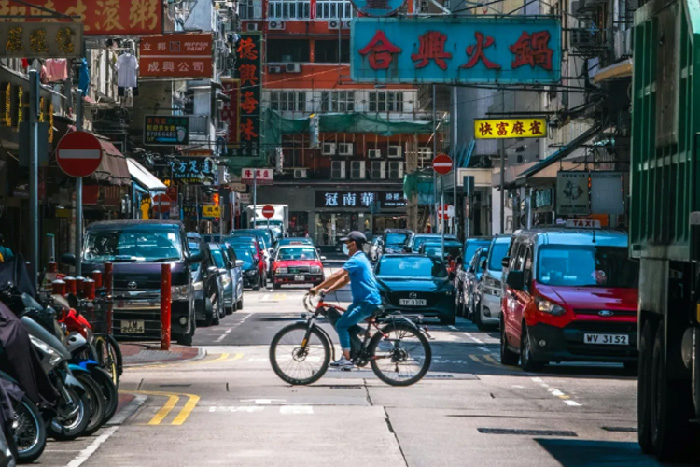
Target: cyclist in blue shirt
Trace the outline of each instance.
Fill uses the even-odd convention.
[[[320,291],[326,293],[337,290],[350,283],[353,301],[335,325],[343,352],[340,360],[331,362],[331,366],[347,370],[351,369],[354,365],[351,359],[351,349],[349,329],[370,316],[373,312],[382,302],[378,289],[378,285],[371,269],[370,261],[362,250],[362,246],[368,241],[365,235],[359,232],[352,232],[340,239],[344,243],[342,251],[350,257],[341,269],[329,276],[324,282],[309,290],[312,295]]]

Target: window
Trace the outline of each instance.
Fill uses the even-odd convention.
[[[267,59],[268,63],[308,63],[310,60],[310,44],[308,40],[304,39],[267,39]]]
[[[316,40],[315,45],[315,63],[339,63],[338,51],[339,47],[339,41],[336,39],[334,40]],[[342,51],[340,59],[340,63],[349,63],[349,40],[343,38],[340,42],[341,42]]]
[[[281,111],[292,111],[301,112],[305,111],[306,92],[302,91],[301,92],[287,91],[271,91],[269,100],[271,109]]]
[[[369,108],[370,112],[403,112],[403,92],[395,92],[390,91],[386,92],[370,92],[369,99]]]
[[[488,265],[488,269],[492,271],[501,271],[502,267],[501,260],[507,255],[510,245],[510,241],[506,242],[494,242],[492,251],[490,253]]]
[[[353,8],[350,1],[324,0],[316,0],[316,19],[344,19],[349,20],[353,18]]]
[[[239,3],[239,15],[241,20],[254,20],[261,19],[262,15],[262,0],[241,0]]]
[[[353,112],[354,110],[355,91],[325,91],[321,93],[321,112]]]
[[[628,248],[614,247],[570,246],[549,245],[539,249],[539,259],[537,268],[538,282],[553,286],[629,288],[635,288],[637,284],[638,264],[628,258]]]
[[[82,259],[87,262],[140,262],[147,261],[152,262],[179,261],[182,257],[182,245],[178,231],[155,231],[141,230],[107,231],[96,230],[88,233],[85,240],[86,246]]]
[[[447,272],[443,263],[428,257],[412,256],[400,257],[396,256],[392,257],[383,256],[376,270],[376,275],[380,277],[384,276],[395,277],[447,277]]]
[[[275,0],[269,2],[268,15],[270,19],[310,19],[310,1]]]

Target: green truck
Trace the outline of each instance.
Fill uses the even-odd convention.
[[[630,254],[640,261],[638,316],[638,440],[642,450],[663,459],[695,456],[700,448],[700,341],[700,2],[696,0],[654,0],[643,5],[635,12],[634,33],[634,67],[632,89],[632,134],[630,224]]]

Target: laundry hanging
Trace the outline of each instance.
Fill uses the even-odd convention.
[[[127,52],[121,55],[120,55],[117,61],[118,80],[118,86],[126,88],[135,88],[137,85],[137,75],[138,63],[136,57],[131,52]]]

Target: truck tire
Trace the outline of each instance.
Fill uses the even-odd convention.
[[[643,453],[648,454],[652,452],[653,448],[651,441],[651,399],[650,395],[651,379],[651,364],[654,339],[654,327],[652,321],[645,321],[640,335],[639,348],[637,398],[637,419],[638,443]]]

